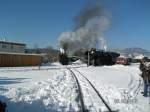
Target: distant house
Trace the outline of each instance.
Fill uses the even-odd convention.
[[[25,53],[26,44],[17,42],[1,41],[0,42],[0,52],[5,52],[18,53]]]

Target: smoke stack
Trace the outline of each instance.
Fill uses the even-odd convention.
[[[74,17],[74,28],[72,32],[66,32],[62,33],[58,39],[60,47],[65,49],[66,51],[68,50],[72,52],[83,48],[84,49],[95,48],[95,46],[99,49],[107,50],[106,49],[107,47],[105,38],[103,37],[103,33],[107,30],[110,24],[110,20],[106,13],[105,12],[100,5],[101,4],[94,3],[96,4],[88,4],[82,9],[81,10],[78,15]]]

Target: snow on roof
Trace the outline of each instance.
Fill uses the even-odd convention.
[[[4,41],[0,41],[0,43],[11,44],[16,45],[20,45],[25,46],[27,44],[24,43],[16,42]]]
[[[77,64],[83,64],[83,63],[80,59],[74,62],[72,63]]]
[[[0,52],[0,54],[4,54],[17,55],[31,55],[40,56],[44,56],[46,54],[34,54],[22,53],[17,53],[5,52]]]

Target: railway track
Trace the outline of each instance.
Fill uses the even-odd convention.
[[[81,112],[88,112],[90,111],[86,109],[84,100],[84,96],[81,85],[80,86],[80,81],[78,77],[74,72],[75,70],[79,75],[80,73],[80,77],[81,75],[84,79],[85,80],[86,80],[95,92],[99,98],[99,100],[101,100],[103,104],[104,104],[108,111],[103,111],[106,112],[118,112],[118,110],[112,110],[110,106],[109,105],[102,96],[96,88],[87,77],[83,76],[85,75],[81,73],[81,72],[74,68],[67,68],[71,73],[75,79],[77,83],[79,92],[80,103],[81,107],[80,105],[81,110],[80,108]]]
[[[78,90],[79,94],[80,104],[80,108],[79,106],[81,112],[88,112],[88,110],[86,110],[85,105],[83,98],[83,96],[81,86],[77,77],[73,71],[69,68],[67,68],[71,73],[75,79],[78,87],[79,92]]]

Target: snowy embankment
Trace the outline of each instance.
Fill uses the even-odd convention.
[[[27,71],[23,71],[7,72],[7,68],[5,73],[3,69],[3,71],[1,71],[0,76],[0,100],[4,102],[6,102],[8,112],[41,112],[68,111],[78,111],[78,94],[77,90],[76,83],[71,75],[66,75],[65,71],[63,70],[44,70],[30,71],[32,70]]]
[[[79,111],[79,101],[77,85],[74,78],[71,74],[66,68],[66,66],[63,66],[57,63],[50,66],[42,66],[40,71],[38,67],[27,67],[5,68],[0,68],[0,100],[7,103],[7,108],[8,112],[59,112],[70,111],[74,112],[75,111]],[[120,112],[149,112],[148,102],[148,98],[144,98],[140,93],[142,86],[140,83],[140,78],[139,76],[140,72],[137,65],[126,66],[118,65],[111,66],[93,67],[86,67],[84,64],[80,65],[75,64],[67,67],[74,67],[82,73],[94,84],[96,88],[102,95],[106,101],[110,106],[114,110],[120,110]],[[106,110],[106,108],[98,99],[90,86],[84,79],[79,76],[80,83],[82,87],[81,87],[83,91],[85,103],[87,108],[93,112],[97,110]]]

